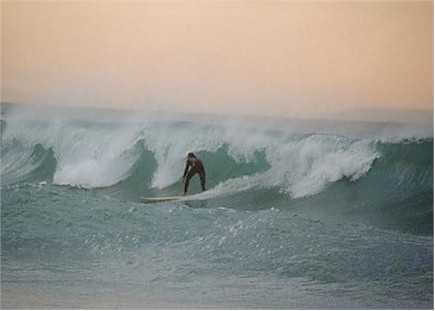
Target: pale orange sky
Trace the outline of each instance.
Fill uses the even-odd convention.
[[[1,99],[5,102],[91,106],[132,107],[185,111],[226,112],[288,116],[327,116],[361,107],[433,109],[433,34],[433,1],[151,1],[1,1]]]

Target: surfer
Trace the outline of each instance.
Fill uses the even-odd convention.
[[[182,194],[183,195],[187,195],[187,191],[189,186],[189,182],[190,180],[194,175],[199,174],[201,185],[202,191],[206,191],[205,187],[206,175],[204,167],[202,161],[196,157],[194,153],[188,153],[187,157],[186,164],[183,176],[184,184],[184,190]]]

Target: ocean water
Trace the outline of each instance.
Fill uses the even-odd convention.
[[[433,309],[433,124],[409,124],[292,120],[265,118],[227,118],[216,116],[76,109],[75,110],[2,105],[1,142],[1,308],[44,308],[155,309],[163,308],[240,309]],[[180,194],[185,155],[192,150],[203,160],[207,174],[207,192],[200,193],[199,178],[193,177],[189,191],[192,196],[186,201],[143,204],[140,196],[163,196]]]

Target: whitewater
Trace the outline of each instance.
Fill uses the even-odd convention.
[[[1,308],[87,308],[110,309],[117,308],[292,309],[433,309],[433,124],[298,120],[279,118],[243,117],[100,109],[40,107],[2,104],[1,135]],[[178,195],[182,189],[182,176],[187,152],[193,152],[203,161],[207,174],[207,191],[201,194],[198,176],[191,180],[188,199],[182,201],[144,204],[139,197],[168,196]]]

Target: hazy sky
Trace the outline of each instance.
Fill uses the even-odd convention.
[[[433,35],[433,1],[70,1],[1,1],[1,80],[2,101],[47,104],[60,104],[90,106],[132,107],[137,106],[158,109],[288,115],[293,116],[327,116],[361,107],[406,108],[433,109]]]

